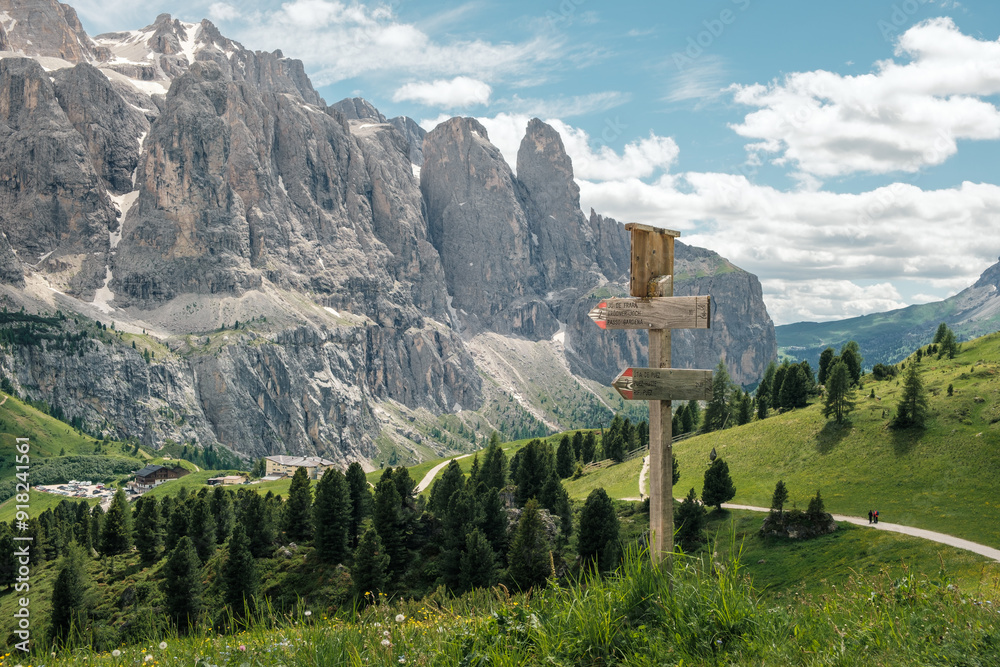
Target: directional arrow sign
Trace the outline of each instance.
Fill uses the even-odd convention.
[[[712,396],[712,370],[633,368],[626,368],[611,384],[621,396],[627,400],[710,400]]]
[[[602,329],[678,329],[709,328],[711,319],[711,296],[687,296],[683,297],[620,298],[609,298],[603,301],[588,313],[591,319]]]

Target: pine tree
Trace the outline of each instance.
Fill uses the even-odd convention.
[[[104,519],[101,540],[102,554],[112,556],[126,553],[132,549],[132,522],[131,509],[122,489],[118,489],[113,498],[107,514]]]
[[[728,466],[720,456],[705,470],[702,495],[702,502],[707,506],[715,506],[717,510],[721,510],[721,504],[730,501],[735,495],[735,489],[729,471]]]
[[[928,414],[928,400],[918,370],[918,364],[910,364],[906,370],[902,395],[894,417],[891,422],[890,426],[895,429],[916,428],[923,428]]]
[[[712,382],[712,396],[706,408],[703,428],[707,432],[719,430],[729,426],[730,408],[730,396],[732,392],[732,384],[724,361],[720,360],[713,375]]]
[[[487,539],[480,529],[476,528],[466,535],[464,549],[461,555],[460,564],[459,589],[464,592],[477,588],[487,588],[496,584],[498,580],[497,573],[496,556]]]
[[[777,410],[785,408],[782,404],[780,394],[782,385],[791,365],[786,358],[776,369],[771,387],[770,407]]]
[[[774,361],[770,361],[768,365],[761,381],[757,388],[755,401],[756,407],[756,415],[759,420],[765,419],[771,406],[772,388],[777,367]]]
[[[90,524],[92,540],[92,547],[100,553],[104,553],[101,546],[101,537],[103,533],[103,526],[105,514],[99,504],[94,506],[91,512],[91,517]]]
[[[825,512],[825,507],[819,490],[817,490],[816,496],[810,500],[807,511],[807,514],[814,520],[819,519]]]
[[[579,526],[578,550],[582,563],[594,567],[599,571],[606,572],[616,567],[619,561],[619,521],[612,502],[603,488],[597,488],[590,492],[580,513]]]
[[[190,538],[184,535],[170,554],[162,570],[163,579],[161,583],[166,611],[181,634],[186,634],[189,628],[196,625],[203,606],[200,566],[198,555]]]
[[[525,504],[508,552],[508,566],[507,577],[512,587],[525,591],[537,586],[543,586],[551,573],[550,548],[541,519],[538,501],[532,498]]]
[[[327,470],[317,484],[315,501],[313,507],[313,517],[314,543],[317,557],[321,562],[335,564],[343,562],[348,554],[348,533],[351,517],[351,500],[347,480],[340,471],[331,468]]]
[[[806,406],[808,397],[807,390],[807,380],[806,373],[800,365],[791,365],[785,374],[779,394],[779,400],[782,408],[800,408]]]
[[[447,511],[449,501],[455,492],[465,487],[465,476],[456,460],[452,459],[432,485],[430,497],[426,507],[440,517]]]
[[[945,322],[941,322],[938,327],[931,344],[937,344],[941,343],[944,339],[947,333],[950,329]]]
[[[516,473],[517,495],[517,504],[522,505],[532,498],[538,498],[542,488],[548,478],[551,465],[550,459],[553,458],[547,444],[539,439],[533,439],[517,453],[519,460]]]
[[[391,479],[384,476],[376,486],[374,497],[373,526],[377,533],[384,548],[384,552],[390,559],[390,572],[397,576],[402,575],[406,564],[405,529],[398,489]]]
[[[776,485],[773,495],[770,509],[773,511],[777,511],[779,514],[783,512],[783,507],[788,498],[788,492],[786,486],[783,481],[779,480]]]
[[[624,422],[620,415],[616,414],[602,439],[602,446],[604,454],[604,458],[613,460],[619,462],[623,459],[625,451],[625,446],[623,438],[623,430]]]
[[[565,479],[571,476],[575,467],[576,459],[570,439],[568,435],[563,435],[557,450],[556,457],[556,469],[560,479]]]
[[[351,505],[350,523],[348,532],[350,545],[355,547],[360,536],[359,531],[363,521],[370,515],[373,499],[364,471],[358,462],[352,462],[348,467],[345,477],[349,488]]]
[[[143,561],[147,563],[155,562],[159,557],[161,547],[163,543],[162,530],[160,518],[159,503],[155,496],[144,496],[138,512],[136,523],[136,546]]]
[[[689,401],[681,406],[679,410],[680,431],[679,434],[683,434],[692,432],[695,429],[692,411],[692,405],[697,403],[693,401]]]
[[[594,461],[596,454],[596,438],[593,431],[588,431],[583,438],[581,461],[586,464]]]
[[[494,431],[490,438],[489,444],[484,455],[480,476],[481,483],[488,489],[495,489],[500,492],[507,484],[508,463],[506,455],[501,447],[498,434]]]
[[[231,536],[235,523],[235,512],[232,495],[230,491],[220,486],[213,489],[210,505],[215,522],[217,543],[221,545]]]
[[[394,469],[392,477],[400,497],[401,507],[411,507],[413,504],[413,490],[416,485],[411,476],[408,469],[404,466],[399,466]]]
[[[939,344],[937,357],[940,359],[946,357],[950,359],[953,359],[959,351],[959,345],[953,331],[948,328]]]
[[[583,450],[583,443],[584,437],[582,432],[578,430],[579,431],[574,432],[572,439],[572,444],[575,462],[582,460]]]
[[[0,522],[0,552],[3,556],[0,559],[0,587],[3,587],[10,591],[15,583],[17,576],[18,565],[17,560],[13,557],[15,546],[14,536],[8,523]]]
[[[439,567],[443,583],[448,587],[455,590],[459,589],[461,572],[461,556],[465,547],[467,531],[471,529],[477,522],[477,508],[475,500],[469,489],[463,487],[452,494],[442,521],[442,550]]]
[[[195,497],[192,502],[189,535],[200,559],[203,564],[214,554],[217,545],[215,520],[211,510],[210,504],[204,497]]]
[[[843,422],[855,406],[852,396],[853,392],[851,388],[848,368],[844,362],[838,361],[829,372],[827,381],[824,401],[823,414],[827,419],[833,416],[838,424]]]
[[[93,549],[91,526],[91,518],[89,505],[85,502],[81,502],[77,504],[76,517],[74,527],[74,536],[78,544],[84,549],[84,553],[89,556]],[[1,549],[0,553],[4,553]]]
[[[164,539],[164,544],[166,552],[172,552],[183,537],[188,535],[190,527],[190,509],[188,503],[175,500],[173,504],[173,509],[170,515],[170,521],[166,529]]]
[[[384,589],[387,581],[387,574],[390,563],[390,557],[386,553],[379,534],[371,524],[363,532],[354,555],[354,564],[351,570],[351,577],[355,596],[362,597],[369,593],[375,593]]]
[[[288,540],[298,543],[309,539],[312,534],[312,497],[311,484],[305,467],[299,467],[293,475],[289,490],[288,500],[285,506],[283,529]]]
[[[675,508],[674,520],[676,544],[681,547],[684,551],[691,552],[704,542],[704,527],[706,522],[704,506],[698,502],[695,490],[691,488],[684,500]]]
[[[676,485],[680,478],[680,473],[678,460],[675,454],[671,453],[672,465],[672,485]]]
[[[227,558],[221,569],[221,577],[224,603],[230,608],[235,618],[242,620],[255,611],[255,600],[259,587],[259,581],[256,562],[250,550],[250,543],[241,525],[235,525],[227,550]]]
[[[858,343],[852,340],[844,344],[841,349],[840,356],[840,360],[846,364],[851,378],[851,383],[856,386],[860,384],[861,373],[863,360]]]
[[[753,418],[753,402],[749,393],[743,392],[738,403],[736,413],[736,421],[737,425],[744,425],[750,423]]]
[[[71,638],[71,634],[82,634],[86,626],[86,611],[88,606],[86,602],[87,584],[83,553],[77,548],[70,551],[63,559],[62,564],[52,590],[49,641],[55,644],[64,644]]]
[[[507,513],[499,493],[496,489],[489,489],[482,498],[481,505],[482,516],[481,527],[484,534],[498,558],[503,562],[507,554],[508,526]]]
[[[827,380],[828,374],[832,366],[835,355],[835,350],[831,347],[827,347],[821,354],[819,358],[819,369],[817,381],[820,385],[825,385]]]
[[[241,489],[237,499],[237,524],[241,525],[250,543],[250,550],[255,558],[264,558],[269,556],[275,539],[275,525],[264,498],[254,491],[247,489]]]

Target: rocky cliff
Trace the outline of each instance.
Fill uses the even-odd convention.
[[[618,221],[581,211],[571,163],[557,131],[536,119],[529,124],[513,172],[475,119],[452,118],[427,134],[408,117],[387,119],[369,103],[356,97],[326,107],[296,60],[249,50],[221,35],[212,23],[188,24],[163,15],[141,30],[88,37],[69,7],[44,0],[0,0],[3,54],[0,63],[0,296],[10,310],[74,313],[44,330],[17,336],[0,353],[0,364],[19,391],[57,406],[63,412],[108,435],[141,437],[150,447],[169,439],[223,445],[249,456],[285,452],[381,462],[418,458],[472,446],[494,427],[514,431],[583,425],[608,407],[592,388],[628,364],[645,363],[645,334],[599,332],[585,315],[599,294],[623,292],[628,270],[628,237]],[[712,331],[675,337],[675,365],[711,367],[724,356],[736,381],[753,382],[774,353],[773,332],[755,278],[714,255],[678,244],[678,293],[713,293],[718,308]],[[500,349],[521,350],[533,345],[565,385],[559,410],[515,387],[497,362]],[[534,370],[517,367],[516,351],[503,363],[522,379]],[[15,316],[2,327],[26,327]]]

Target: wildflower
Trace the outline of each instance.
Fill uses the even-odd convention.
[[[405,656],[399,656],[398,661],[401,664],[405,664],[406,662]]]
[[[309,610],[307,610],[303,613],[306,617],[310,617],[312,614],[313,613]]]
[[[121,651],[117,649],[116,649],[111,652],[113,657],[117,658],[118,657],[121,655]]]
[[[397,623],[401,623],[405,621],[406,616],[402,614],[398,614],[395,616],[395,620]]]
[[[383,638],[381,641],[381,645],[385,647],[390,647],[391,643],[388,638]]]
[[[238,646],[238,650],[246,652],[246,646],[241,644],[241,645]]]
[[[167,644],[165,641],[161,641],[159,645],[159,648],[162,650],[167,648]]]
[[[149,662],[153,660],[153,656],[148,654],[144,657],[144,661],[147,662]]]
[[[387,637],[391,634],[390,633],[388,630],[384,630],[383,633],[384,636]]]

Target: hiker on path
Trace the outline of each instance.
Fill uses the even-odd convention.
[[[874,512],[874,523],[877,524],[878,524],[879,518],[879,513],[876,509]]]
[[[873,523],[873,519],[874,513],[872,510],[869,510],[868,515],[869,524],[871,524]]]

